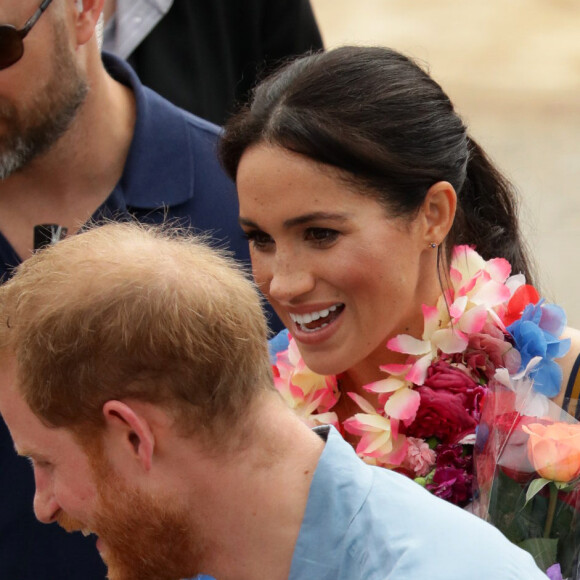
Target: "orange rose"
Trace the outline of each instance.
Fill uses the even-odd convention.
[[[555,423],[547,425],[543,425],[539,423],[533,423],[521,427],[530,437],[528,441],[528,454],[533,465],[540,476],[553,481],[568,482],[580,475],[580,424]]]

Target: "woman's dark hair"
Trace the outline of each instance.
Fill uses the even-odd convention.
[[[342,47],[333,50],[304,56],[287,64],[259,84],[254,90],[251,101],[227,122],[220,144],[220,157],[227,172],[234,180],[242,154],[251,146],[262,142],[279,146],[339,169],[339,175],[361,192],[375,197],[395,216],[413,216],[419,210],[430,187],[438,181],[449,181],[459,195],[457,213],[446,243],[448,255],[455,244],[472,244],[484,258],[503,257],[510,261],[513,273],[524,272],[528,283],[533,283],[533,272],[519,228],[515,193],[512,186],[493,165],[479,145],[468,136],[466,128],[441,87],[414,61],[392,49],[375,47]]]

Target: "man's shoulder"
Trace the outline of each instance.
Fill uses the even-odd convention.
[[[187,136],[195,150],[195,154],[209,153],[217,165],[217,142],[222,131],[220,127],[185,110],[175,105],[148,87],[142,86],[142,95],[149,109],[146,122],[157,134],[163,135],[170,133],[173,139],[178,137],[173,128],[179,126]]]
[[[136,73],[132,68],[130,64],[114,55],[103,51],[102,57],[103,63],[109,75],[118,82],[130,88],[133,92],[137,101],[137,108],[138,116],[159,125],[159,130],[163,131],[166,118],[183,121],[190,131],[196,134],[202,134],[216,140],[221,131],[220,127],[177,106],[152,89],[142,84]]]
[[[172,115],[183,120],[191,131],[195,134],[204,134],[213,139],[217,139],[222,131],[221,127],[218,126],[209,121],[197,116],[190,112],[175,105],[153,90],[143,85],[143,92],[147,101],[154,111],[163,111],[167,114]]]
[[[545,577],[528,554],[511,543],[494,527],[470,513],[434,496],[419,485],[401,474],[380,468],[370,468],[373,474],[373,485],[364,505],[357,516],[358,521],[351,524],[344,549],[354,565],[365,566],[370,574],[364,578],[381,578],[380,569],[386,561],[401,573],[392,575],[392,579],[428,576],[433,579],[458,578],[516,580],[523,578],[538,580]]]

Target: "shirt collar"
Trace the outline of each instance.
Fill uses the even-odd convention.
[[[334,427],[327,426],[314,429],[320,437],[327,440],[315,471],[311,484],[305,512],[292,561],[290,580],[303,577],[299,575],[306,569],[319,579],[336,577],[336,558],[332,557],[342,546],[344,537],[352,521],[359,512],[371,489],[373,477],[371,470],[357,457],[353,449],[340,435]]]
[[[133,69],[125,62],[111,54],[103,53],[102,58],[106,69],[112,77],[132,90],[136,100],[136,119],[133,137],[122,176],[114,191],[121,190],[127,206],[144,209],[153,209],[163,206],[172,206],[183,203],[193,197],[194,177],[194,161],[193,146],[187,124],[189,114],[179,109],[151,90],[143,86]]]

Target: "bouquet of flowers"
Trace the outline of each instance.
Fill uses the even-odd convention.
[[[477,513],[499,528],[509,539],[532,554],[540,568],[547,571],[552,580],[580,579],[580,423],[536,390],[530,375],[539,361],[534,357],[523,372],[511,377],[501,368],[496,373],[496,378],[488,388],[478,432],[475,452],[479,497]]]
[[[562,375],[560,368],[553,359],[565,355],[570,343],[559,339],[565,323],[563,311],[558,306],[546,304],[532,286],[526,284],[523,274],[511,275],[510,263],[501,258],[486,261],[470,246],[456,246],[450,266],[448,287],[435,306],[423,306],[424,330],[421,339],[401,334],[388,341],[387,348],[399,354],[404,362],[379,367],[386,377],[363,387],[378,400],[378,407],[356,393],[346,392],[362,410],[340,423],[333,408],[341,395],[341,377],[316,375],[306,367],[291,337],[288,348],[275,354],[274,374],[276,386],[289,405],[310,425],[328,423],[359,438],[355,450],[366,462],[405,473],[437,496],[463,507],[472,502],[474,485],[473,452],[476,431],[481,419],[483,401],[495,382],[497,369],[504,369],[508,376],[518,374],[534,358],[534,366],[528,369],[528,376],[534,379],[534,389],[549,398],[559,392]]]

